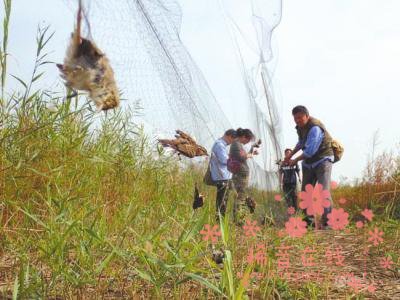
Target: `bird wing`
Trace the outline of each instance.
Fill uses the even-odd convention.
[[[196,144],[195,140],[189,135],[184,132],[180,130],[176,130],[176,133],[179,134],[180,138],[181,136],[182,138],[187,140],[188,142],[192,144]]]

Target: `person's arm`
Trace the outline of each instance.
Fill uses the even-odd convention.
[[[322,129],[317,126],[313,126],[315,127],[312,127],[308,135],[303,152],[304,159],[305,158],[309,158],[315,155],[315,154],[318,150],[322,142],[324,137],[324,133]]]
[[[316,126],[315,126],[310,129],[304,147],[303,152],[300,156],[295,159],[290,161],[290,164],[293,165],[297,164],[300,160],[306,159],[313,156],[318,150],[324,137],[324,133],[320,127]]]
[[[284,161],[287,163],[289,163],[291,159],[297,152],[301,150],[303,143],[300,139],[292,151],[291,155],[288,157],[284,158]]]
[[[297,152],[301,150],[303,142],[302,141],[298,141],[298,142],[292,151],[291,156],[291,157],[295,155]]]

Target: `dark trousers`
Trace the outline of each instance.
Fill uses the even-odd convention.
[[[322,185],[323,190],[327,190],[330,192],[331,181],[332,161],[324,161],[315,168],[307,169],[309,168],[302,167],[303,174],[302,187],[302,191],[305,191],[306,184],[310,184],[314,186],[318,183]],[[331,213],[332,205],[332,199],[330,195],[328,199],[331,203],[331,206],[327,208],[324,208],[324,212],[321,219],[323,225],[327,226],[327,214]],[[307,216],[305,220],[306,220],[308,224],[312,223],[310,216]],[[307,210],[304,210],[305,215]]]
[[[216,184],[217,189],[216,204],[216,212],[218,216],[218,210],[222,216],[224,216],[226,211],[228,197],[229,195],[229,182],[225,180],[223,181],[217,181]]]
[[[297,189],[297,183],[284,183],[283,186],[283,190],[285,199],[288,207],[295,207],[293,208],[297,211],[298,206],[297,205],[297,193],[296,195]]]

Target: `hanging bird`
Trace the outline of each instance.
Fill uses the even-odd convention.
[[[253,198],[252,198],[248,196],[245,201],[250,211],[250,213],[254,213],[256,207],[256,203]]]
[[[260,148],[261,144],[262,144],[262,140],[260,139],[258,139],[251,147],[249,153],[253,153],[254,151],[255,150],[259,148]]]
[[[161,139],[157,140],[162,144],[163,147],[169,147],[175,150],[179,155],[181,154],[189,158],[192,158],[198,156],[208,156],[207,150],[202,146],[197,144],[194,139],[187,134],[180,130],[176,130],[175,139]]]
[[[198,208],[203,206],[204,202],[204,196],[201,194],[200,194],[196,183],[194,193],[193,205],[193,208],[194,210]]]
[[[213,247],[212,252],[212,257],[213,261],[217,264],[222,264],[225,257],[224,251],[222,249],[218,250]]]
[[[81,37],[82,5],[82,1],[80,0],[77,17],[77,24],[76,28],[72,34],[70,43],[67,49],[66,55],[63,64],[56,64],[61,73],[61,76],[65,81],[66,86],[74,90],[88,91],[90,97],[95,103],[97,110],[106,110],[114,108],[119,105],[119,94],[114,77],[114,73],[108,59],[102,51],[97,47],[93,41]]]

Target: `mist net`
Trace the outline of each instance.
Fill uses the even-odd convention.
[[[180,35],[182,23],[182,9],[180,3],[174,0],[98,0],[84,2],[85,10],[85,31],[108,56],[115,72],[115,76],[122,95],[122,107],[139,104],[142,109],[140,119],[147,130],[156,136],[171,136],[175,129],[181,129],[194,137],[198,143],[210,150],[213,143],[227,129],[241,126],[240,122],[232,122],[226,115],[227,107],[217,101],[205,78],[181,40]],[[236,108],[241,111],[245,106],[247,124],[251,124],[251,128],[263,142],[262,154],[251,163],[251,183],[259,188],[270,189],[277,186],[277,167],[275,163],[281,153],[280,140],[280,125],[279,116],[273,96],[267,63],[272,57],[270,43],[271,32],[280,21],[280,0],[257,1],[252,0],[250,7],[251,30],[245,33],[253,37],[256,47],[244,55],[247,41],[243,37],[240,23],[225,9],[225,5],[222,1],[220,8],[225,11],[225,18],[221,16],[221,22],[226,22],[230,30],[225,33],[232,38],[231,51],[237,54],[239,67],[242,74],[243,82],[235,83],[244,85],[249,96]],[[244,2],[235,0],[230,6]]]
[[[243,82],[247,92],[247,105],[250,109],[248,118],[252,121],[251,127],[255,132],[265,143],[261,155],[254,160],[253,168],[257,170],[255,181],[262,183],[262,186],[273,187],[277,185],[277,170],[282,151],[281,142],[281,121],[274,95],[268,63],[273,61],[271,42],[272,32],[281,21],[282,5],[281,0],[252,0],[248,1],[232,0],[220,0],[221,9],[230,32],[233,48],[236,53],[237,61],[242,73]]]

